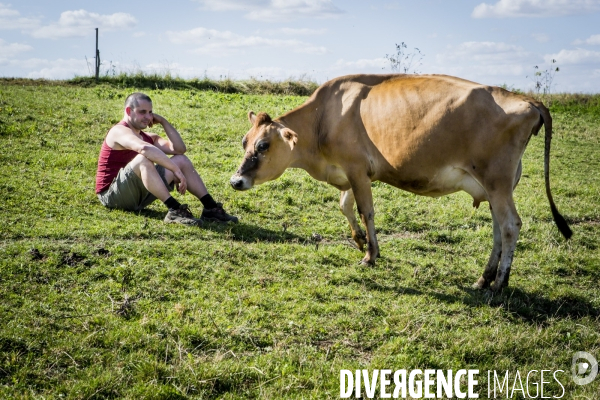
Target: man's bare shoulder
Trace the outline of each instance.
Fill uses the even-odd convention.
[[[115,136],[123,135],[134,134],[133,130],[127,126],[119,124],[116,125],[115,125],[109,130],[108,134],[111,135],[117,135]]]
[[[108,132],[105,140],[107,145],[111,148],[117,150],[121,150],[125,148],[119,143],[124,139],[130,136],[136,136],[132,129],[126,126],[118,124],[112,127]]]

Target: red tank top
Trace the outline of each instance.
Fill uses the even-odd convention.
[[[96,177],[96,185],[95,190],[96,194],[102,193],[104,191],[108,188],[121,169],[127,165],[138,153],[132,150],[116,150],[109,147],[104,139],[99,155],[97,172]],[[150,144],[154,144],[152,138],[144,132],[141,131],[140,133],[144,141]],[[129,127],[125,121],[121,121],[116,125],[121,125]]]

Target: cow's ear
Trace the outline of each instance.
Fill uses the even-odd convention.
[[[294,147],[297,143],[298,137],[296,133],[290,129],[288,128],[283,128],[281,131],[281,135],[283,139],[287,142],[291,149],[293,151]]]
[[[249,121],[254,125],[254,124],[256,120],[256,115],[253,111],[249,111],[248,116]]]

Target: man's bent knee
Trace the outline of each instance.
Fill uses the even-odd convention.
[[[133,166],[131,167],[140,166],[142,165],[147,166],[154,165],[154,163],[146,157],[140,154],[139,153],[129,164]]]
[[[175,155],[171,157],[171,161],[175,163],[177,166],[181,168],[186,165],[192,165],[192,163],[190,159],[185,155]]]

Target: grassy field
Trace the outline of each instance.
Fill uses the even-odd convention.
[[[576,386],[571,379],[571,358],[576,351],[587,351],[600,360],[600,96],[555,95],[552,107],[555,131],[551,160],[551,182],[556,203],[573,228],[574,237],[566,243],[553,224],[543,185],[543,137],[533,137],[525,154],[523,177],[514,195],[523,223],[509,286],[500,296],[470,288],[480,275],[492,246],[491,216],[485,204],[475,211],[466,193],[435,199],[414,196],[380,183],[372,184],[382,257],[373,269],[357,265],[363,255],[350,244],[347,223],[338,208],[338,191],[298,170],[289,170],[279,179],[243,193],[230,189],[228,182],[242,157],[241,138],[248,129],[247,111],[266,111],[274,117],[302,103],[306,97],[266,94],[221,93],[186,87],[143,89],[153,98],[155,111],[169,119],[187,141],[189,153],[214,197],[241,218],[236,226],[209,225],[200,230],[163,224],[164,206],[158,202],[139,214],[108,210],[100,205],[93,191],[97,156],[105,132],[121,118],[124,97],[136,88],[112,83],[83,85],[4,80],[0,82],[0,224],[0,399],[79,399],[340,398],[340,369],[479,369],[479,398],[487,398],[487,370],[510,371],[511,380],[518,370],[524,381],[529,370],[564,370],[557,375],[567,398],[592,399],[600,398],[600,378],[586,386]],[[544,395],[560,397],[562,388],[550,377]],[[199,214],[202,204],[190,196],[175,196]],[[318,247],[310,238],[314,232],[324,236]],[[531,398],[537,388],[530,383]]]

